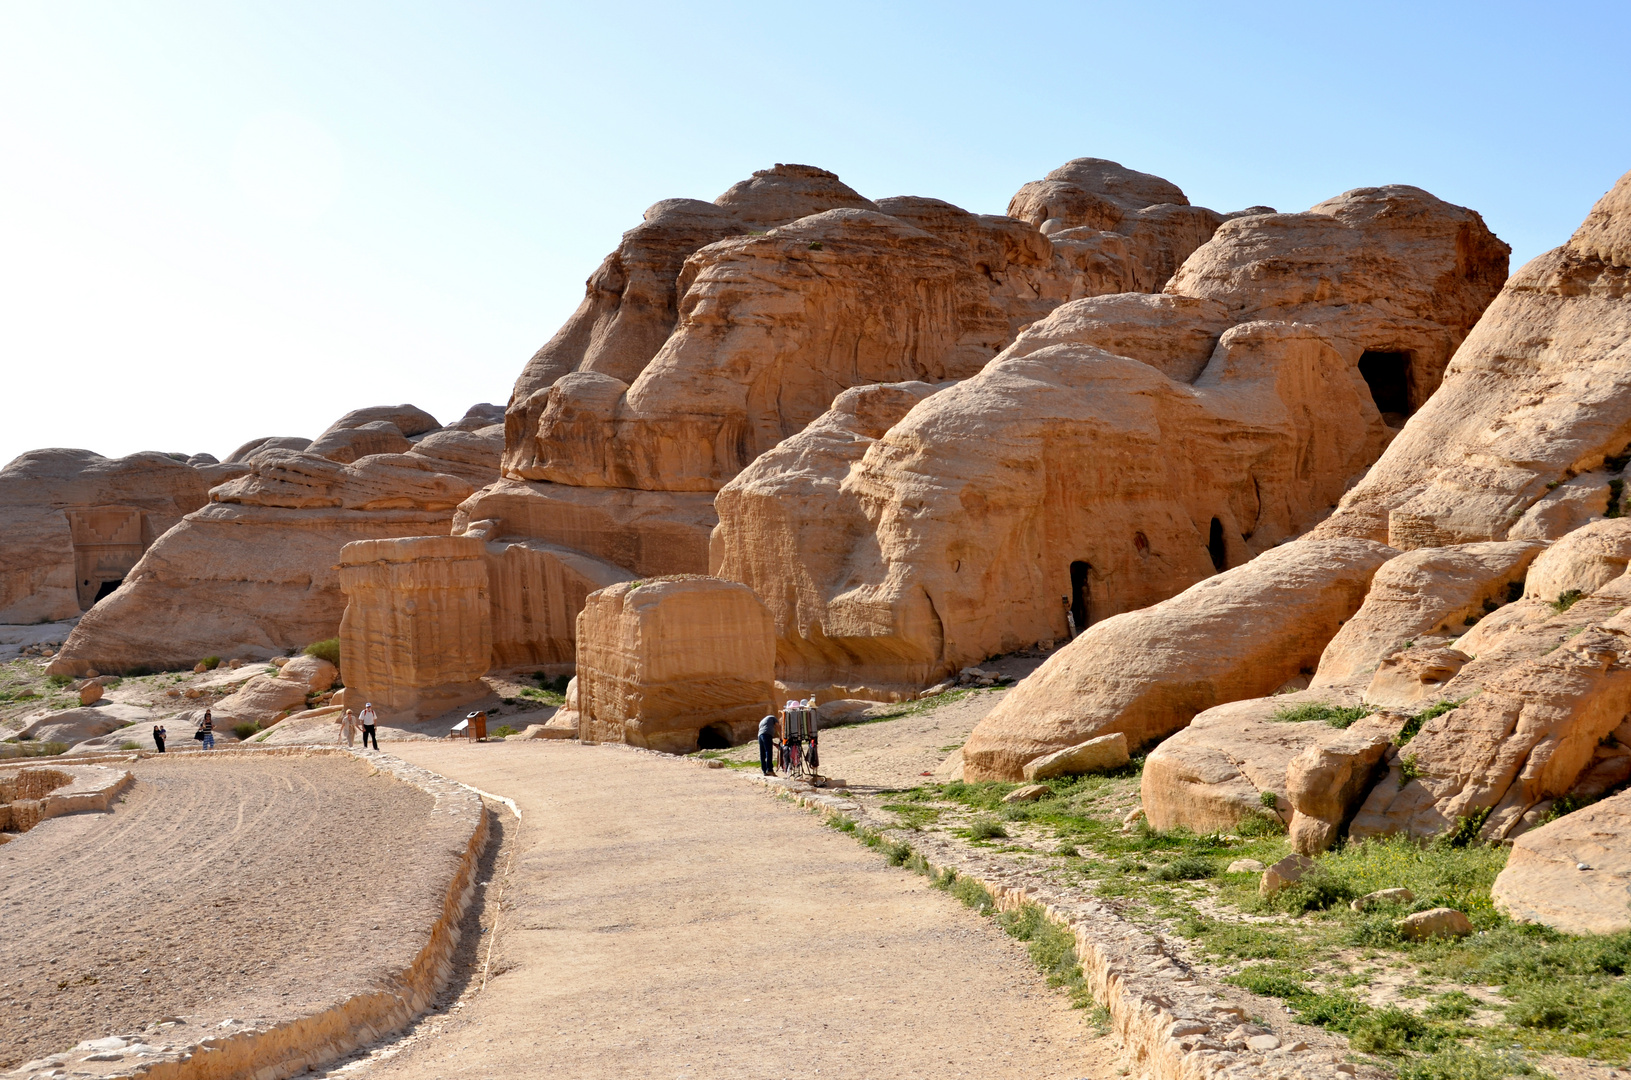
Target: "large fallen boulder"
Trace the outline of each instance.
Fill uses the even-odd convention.
[[[1119,731],[1136,747],[1185,727],[1196,714],[1226,702],[1265,696],[1302,671],[1312,671],[1322,650],[1359,607],[1375,570],[1397,552],[1375,542],[1347,540],[1290,544],[1194,586],[1170,600],[1096,624],[1022,682],[977,725],[963,748],[967,779],[1020,779],[1025,762],[1092,737]]]
[[[1631,792],[1625,792],[1571,813],[1524,833],[1514,841],[1505,867],[1495,880],[1491,893],[1497,908],[1515,921],[1542,924],[1567,934],[1609,934],[1631,930],[1631,910],[1626,901],[1631,892]]]
[[[692,576],[623,583],[591,594],[579,618],[577,704],[586,738],[619,742],[677,753],[695,751],[701,743],[722,747],[750,741],[762,716],[774,711],[774,633],[767,610],[746,586],[713,578]]]
[[[132,705],[103,702],[91,707],[81,707],[29,717],[25,724],[16,734],[16,738],[45,742],[61,742],[71,746],[118,730],[124,727],[152,719],[152,713],[147,709]]]

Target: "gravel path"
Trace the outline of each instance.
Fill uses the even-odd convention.
[[[393,748],[404,759],[517,802],[522,812],[489,895],[500,898],[491,982],[447,1015],[432,1017],[390,1057],[352,1065],[344,1075],[429,1080],[457,1077],[849,1078],[942,1077],[1021,1078],[1111,1077],[1114,1050],[1033,971],[1022,947],[985,919],[813,818],[722,771],[617,747],[534,741],[469,746],[423,741]]]
[[[0,847],[0,1069],[65,1049],[82,1040],[144,1031],[169,1016],[185,1022],[156,1032],[147,1042],[183,1044],[218,1033],[224,1019],[284,1019],[310,1012],[375,984],[388,971],[404,967],[421,947],[446,895],[447,849],[456,844],[430,817],[431,796],[386,776],[369,776],[364,763],[329,757],[220,755],[150,759],[128,765],[137,781],[113,811],[52,819]]]

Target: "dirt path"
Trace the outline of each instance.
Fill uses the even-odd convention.
[[[112,811],[51,819],[0,848],[0,1069],[70,1047],[81,1040],[148,1031],[150,1043],[183,1045],[218,1033],[223,1020],[293,1019],[373,987],[390,972],[406,967],[422,946],[448,888],[447,850],[460,840],[433,819],[430,795],[386,776],[368,776],[365,763],[334,758],[179,755],[131,763],[136,783]],[[156,1028],[157,1022],[174,1017],[184,1022]]]
[[[770,798],[724,772],[619,748],[521,742],[487,745],[404,743],[394,748],[400,757],[476,787],[513,798],[524,816],[511,835],[513,862],[488,891],[502,899],[491,982],[450,1015],[431,1017],[398,1055],[345,1074],[431,1080],[460,1076],[691,1077],[958,1077],[1112,1077],[1114,1049],[1033,972],[1022,947],[992,924],[804,812]]]

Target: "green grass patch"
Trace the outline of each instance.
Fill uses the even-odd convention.
[[[985,840],[1007,838],[1009,834],[1000,820],[989,816],[983,816],[973,819],[967,827],[962,831],[965,836],[972,840]]]
[[[218,656],[208,656],[203,658],[199,663],[204,667],[206,671],[218,669],[222,659]]]
[[[246,740],[260,731],[260,724],[253,722],[244,722],[233,725],[232,732],[239,740]]]
[[[0,744],[0,758],[31,758],[57,756],[66,753],[69,748],[69,743],[54,741],[39,742],[26,740],[14,742],[9,740]]]
[[[1549,605],[1558,613],[1566,612],[1577,602],[1584,597],[1583,591],[1576,589],[1572,589],[1561,592],[1556,600]]]
[[[1464,704],[1467,699],[1454,700],[1441,700],[1430,706],[1406,721],[1395,741],[1396,745],[1403,746],[1409,743],[1420,730],[1425,723]]]
[[[999,923],[1010,936],[1027,943],[1028,954],[1051,988],[1064,989],[1070,997],[1073,1007],[1086,1008],[1093,1004],[1093,998],[1075,950],[1075,940],[1070,931],[1049,920],[1040,905],[1027,903],[1011,911],[998,914]]]
[[[1318,721],[1343,730],[1373,712],[1373,707],[1364,704],[1348,707],[1342,707],[1320,702],[1312,702],[1294,706],[1280,707],[1269,718],[1275,722],[1297,723]]]
[[[919,832],[922,828],[938,821],[942,813],[940,809],[917,803],[892,803],[882,805],[881,809],[896,814],[899,827]]]

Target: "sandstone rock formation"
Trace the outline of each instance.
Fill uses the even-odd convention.
[[[1631,795],[1628,791],[1524,833],[1514,842],[1506,865],[1494,883],[1492,894],[1498,909],[1518,922],[1540,923],[1567,934],[1610,934],[1631,930],[1631,909],[1625,901],[1631,886],[1631,826],[1627,818]]]
[[[72,745],[151,719],[148,710],[136,706],[111,703],[100,703],[92,707],[81,707],[34,716],[18,731],[15,737],[42,742],[60,742]]]
[[[1212,577],[1165,602],[1098,622],[1014,689],[973,731],[963,749],[966,779],[1018,779],[1027,761],[1100,734],[1122,731],[1131,746],[1143,745],[1186,726],[1196,714],[1229,701],[1267,694],[1304,669],[1311,671],[1338,628],[1359,608],[1374,572],[1396,552],[1372,541],[1344,540],[1287,544],[1234,569]]]
[[[1425,396],[1505,274],[1505,249],[1474,214],[1411,187],[1352,191],[1301,214],[1250,215],[1229,221],[1188,259],[1159,297],[1130,294],[1076,300],[1031,327],[979,374],[924,400],[849,460],[830,456],[838,489],[807,514],[737,494],[813,488],[804,459],[782,451],[793,475],[779,480],[770,456],[723,488],[711,572],[752,584],[777,615],[783,681],[805,688],[858,684],[901,692],[990,655],[1065,636],[1067,605],[1077,627],[1156,602],[1313,527],[1378,456],[1405,415]],[[847,550],[835,554],[823,545],[847,537]]]
[[[488,689],[479,679],[490,667],[492,655],[486,545],[477,537],[439,536],[353,542],[340,551],[340,585],[348,600],[340,626],[341,660],[347,682],[348,700],[371,701],[383,720],[427,719],[487,695]]]
[[[473,490],[467,481],[435,470],[430,459],[410,454],[374,455],[346,465],[304,452],[268,449],[253,456],[251,473],[213,489],[210,503],[187,517],[153,546],[132,570],[125,586],[81,619],[49,670],[76,676],[86,670],[171,669],[189,667],[201,656],[227,654],[266,658],[336,635],[345,604],[335,567],[341,547],[353,540],[447,533],[455,507]]]
[[[253,676],[239,689],[210,707],[217,731],[229,731],[238,724],[250,723],[265,727],[274,724],[292,713],[304,710],[309,696],[327,690],[335,681],[337,672],[333,664],[315,657],[299,657],[280,667],[276,675],[261,674]],[[188,721],[195,722],[202,717],[201,711],[185,715]],[[177,723],[177,732],[184,725]]]
[[[47,449],[25,453],[0,470],[0,623],[29,623],[70,618],[87,609],[118,586],[153,542],[186,515],[207,503],[209,488],[245,471],[240,467],[213,465],[191,466],[163,453],[140,453],[112,460],[85,450]]]
[[[696,750],[700,744],[728,747],[752,739],[761,717],[774,710],[774,631],[768,612],[748,587],[712,578],[689,576],[618,584],[590,595],[579,618],[577,704],[588,737],[679,753]]]

